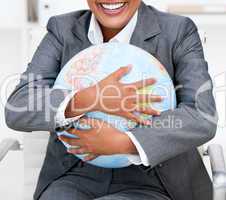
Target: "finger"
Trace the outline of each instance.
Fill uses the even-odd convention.
[[[160,116],[161,114],[161,112],[157,110],[151,109],[153,108],[142,107],[138,107],[137,106],[136,111],[144,114],[156,116]]]
[[[91,153],[89,152],[84,148],[80,148],[78,149],[68,149],[68,153],[74,154],[77,155],[87,154]]]
[[[69,148],[68,146],[68,151],[71,151],[76,150],[81,148],[81,146],[70,146]]]
[[[122,67],[117,70],[111,74],[110,75],[108,78],[110,78],[110,77],[114,79],[114,80],[118,80],[118,81],[124,76],[129,73],[132,67],[131,65],[127,65],[129,66]]]
[[[86,162],[91,161],[97,158],[99,156],[96,155],[90,154],[84,158],[85,163]]]
[[[137,106],[136,101],[136,100],[132,101],[130,104],[130,102],[126,103],[128,104],[124,106],[123,109],[123,110],[127,112],[131,112],[136,111]]]
[[[151,122],[148,120],[144,120],[140,118],[141,117],[134,115],[136,114],[128,113],[124,116],[127,118],[135,122],[146,126],[147,124],[147,126],[151,125]]]
[[[148,79],[142,80],[134,83],[133,82],[131,86],[136,87],[138,89],[139,89],[152,85],[156,83],[156,80],[152,78]]]
[[[104,121],[91,118],[82,118],[80,121],[81,124],[88,125],[92,128],[97,128],[101,127],[102,124],[103,126]]]
[[[139,94],[141,95],[137,95],[136,102],[137,103],[146,103],[157,102],[161,102],[163,99],[163,97],[155,95],[145,95]]]
[[[60,136],[59,139],[60,140],[63,142],[64,142],[71,146],[81,146],[82,144],[80,139],[73,138],[69,138],[65,136]]]
[[[74,128],[69,129],[67,131],[68,133],[76,136],[80,138],[82,137],[82,135],[87,131],[85,130],[78,130]]]

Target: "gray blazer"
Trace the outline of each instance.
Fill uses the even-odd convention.
[[[181,85],[177,90],[177,97],[178,105],[176,110],[164,112],[160,117],[155,117],[153,124],[159,120],[167,122],[168,119],[180,119],[182,123],[182,129],[174,126],[143,128],[133,129],[133,133],[144,149],[150,161],[152,168],[155,168],[159,176],[173,200],[212,200],[212,186],[199,154],[195,148],[205,143],[214,137],[216,130],[216,120],[210,120],[210,116],[214,116],[216,111],[214,100],[212,94],[212,86],[208,70],[207,63],[204,58],[202,45],[195,24],[188,18],[161,12],[153,8],[142,3],[139,9],[139,13],[137,26],[131,40],[131,43],[149,52],[159,59],[166,68],[175,85]],[[48,99],[54,107],[58,107],[69,91],[53,90],[52,87],[59,72],[69,59],[82,50],[92,45],[87,38],[87,34],[91,15],[90,11],[84,10],[50,18],[47,28],[48,32],[38,48],[33,58],[26,71],[23,75],[19,84],[9,98],[8,103],[17,107],[23,107],[28,105],[29,101],[28,97],[29,89],[33,89],[40,104],[41,101],[42,109],[18,112],[6,108],[5,114],[7,123],[10,128],[25,132],[38,131],[48,131],[52,133],[50,138],[46,158],[40,176],[36,192],[33,198],[38,199],[46,187],[54,180],[61,176],[74,165],[78,163],[78,159],[67,153],[64,147],[54,134],[55,128],[54,117],[57,111],[50,108],[46,103]],[[31,73],[36,74],[31,78],[25,77]],[[209,86],[209,90],[202,90],[205,85]],[[35,109],[38,101],[33,99]],[[41,93],[40,88],[45,89],[45,93]]]

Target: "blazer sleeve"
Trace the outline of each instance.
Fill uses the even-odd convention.
[[[171,110],[164,112],[158,117],[153,117],[152,126],[147,128],[135,128],[132,132],[143,148],[148,157],[150,165],[153,167],[176,156],[199,146],[205,143],[214,137],[216,132],[217,117],[215,103],[212,92],[212,84],[211,79],[208,73],[208,68],[207,63],[204,58],[203,47],[195,24],[188,18],[184,18],[179,27],[176,42],[173,48],[173,56],[175,71],[175,80],[177,100],[177,107],[175,110]]]
[[[59,34],[57,28],[57,22],[54,16],[48,22],[47,30],[48,31],[35,53],[32,60],[27,69],[22,75],[19,83],[9,98],[7,103],[5,107],[5,117],[7,125],[11,128],[20,131],[28,132],[35,131],[49,131],[51,132],[55,130],[55,116],[58,108],[61,103],[69,93],[69,91],[56,89],[52,88],[56,78],[60,70],[61,58],[62,50],[63,46],[59,38]]]

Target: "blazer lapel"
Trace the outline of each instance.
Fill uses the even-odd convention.
[[[91,11],[87,10],[86,11],[85,10],[77,20],[76,18],[75,25],[72,29],[73,34],[74,34],[78,41],[75,42],[77,42],[76,49],[80,49],[80,51],[86,48],[87,48],[92,45],[88,38],[88,32],[90,23],[91,15],[92,14]]]
[[[161,33],[161,30],[156,16],[154,13],[153,8],[150,8],[142,2],[138,12],[138,18],[137,25],[133,34],[130,42],[134,45],[139,47],[145,50],[155,56],[157,51],[158,43],[158,39],[157,35]],[[79,18],[75,20],[75,25],[72,29],[72,31],[76,38],[76,45],[73,50],[73,53],[77,53],[82,50],[92,45],[88,38],[88,31],[90,23],[91,16],[92,12],[87,10],[82,13]]]
[[[158,37],[155,37],[162,32],[161,31],[158,21],[158,20],[156,16],[153,11],[153,8],[150,8],[142,2],[138,12],[138,18],[137,25],[133,34],[130,42],[134,45],[139,47],[145,50],[155,56],[157,51],[158,43]]]

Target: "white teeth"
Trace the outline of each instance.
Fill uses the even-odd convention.
[[[124,3],[116,3],[108,4],[102,3],[101,6],[105,9],[111,10],[115,10],[120,8],[124,6],[126,4]]]

